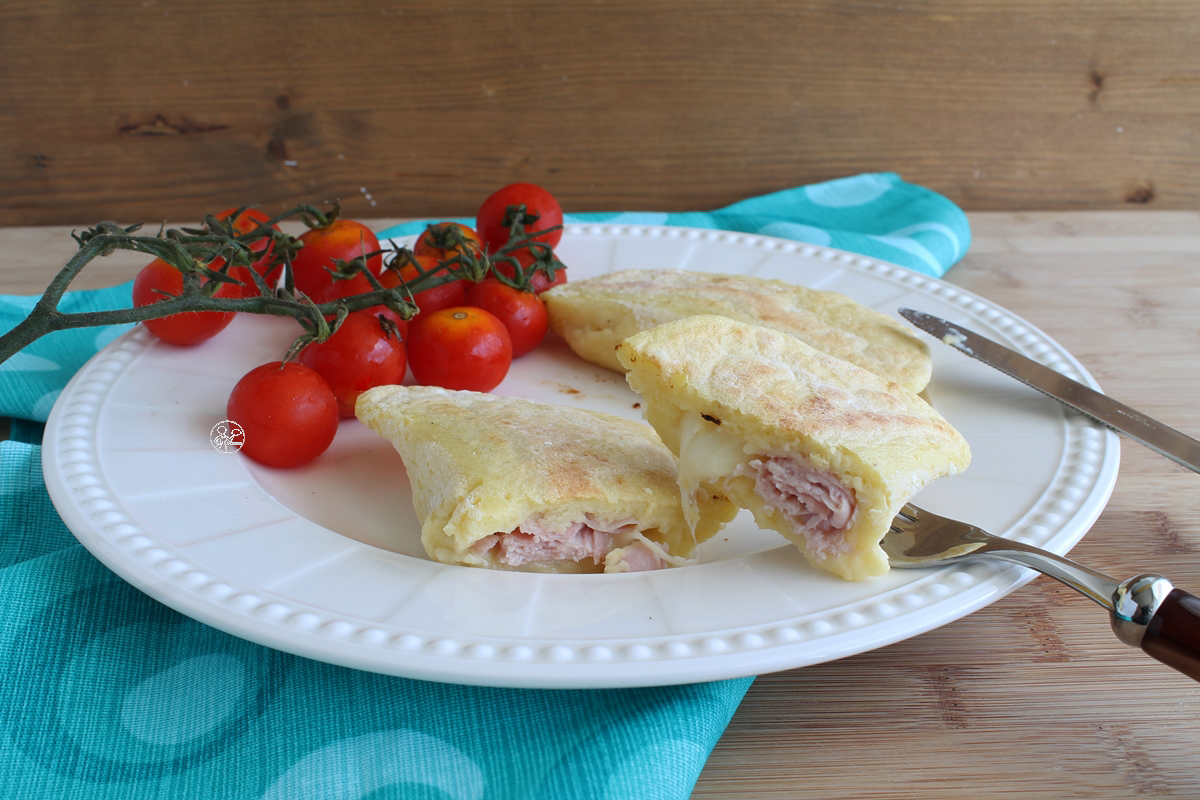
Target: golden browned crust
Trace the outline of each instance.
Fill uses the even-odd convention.
[[[422,523],[422,541],[430,557],[445,563],[498,566],[472,550],[472,545],[491,534],[510,532],[533,521],[557,530],[590,518],[606,523],[636,518],[647,538],[665,545],[672,556],[691,556],[696,543],[683,516],[674,459],[647,424],[602,413],[489,394],[413,386],[383,386],[365,392],[357,402],[357,418],[395,445],[404,462],[412,488],[414,507]],[[576,571],[575,565],[541,565],[539,569]],[[719,525],[697,531],[711,535]]]
[[[709,314],[674,321],[630,337],[616,350],[632,388],[644,397],[644,415],[674,454],[681,455],[681,430],[698,430],[702,436],[728,436],[741,445],[747,461],[754,456],[785,455],[835,475],[856,494],[860,509],[846,538],[854,547],[844,557],[828,558],[806,549],[807,556],[818,566],[853,580],[887,571],[887,560],[878,544],[898,509],[929,481],[965,470],[970,458],[968,445],[958,432],[920,397],[863,369],[824,354],[797,339],[768,328]],[[763,505],[750,478],[725,476],[700,485],[711,492],[724,492],[736,503],[751,510],[761,526],[779,531],[805,549],[789,523]]]
[[[616,345],[631,335],[675,319],[700,314],[715,314],[780,330],[798,338],[821,351],[850,362],[919,393],[930,379],[931,363],[927,344],[906,326],[887,315],[867,308],[839,293],[811,289],[777,280],[674,270],[627,270],[564,284],[544,293],[552,327],[581,357],[614,371],[623,370],[615,354]]]

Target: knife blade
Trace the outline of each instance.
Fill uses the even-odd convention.
[[[1153,450],[1185,467],[1200,473],[1200,442],[1040,363],[962,326],[923,312],[902,307],[898,312],[912,324],[950,346],[1042,392],[1104,425],[1126,435]]]

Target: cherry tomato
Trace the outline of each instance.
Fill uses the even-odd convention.
[[[565,266],[556,268],[554,279],[550,279],[544,271],[536,269],[530,277],[530,286],[535,293],[539,294],[553,287],[567,282],[567,272]],[[518,261],[524,271],[528,271],[535,261],[535,257],[529,248],[519,248],[510,253],[506,254],[506,258],[511,257]],[[496,260],[494,267],[497,272],[511,279],[515,277],[515,268],[505,260]]]
[[[295,362],[271,362],[255,368],[238,381],[230,395],[227,406],[227,418],[241,426],[244,432],[244,444],[240,450],[250,458],[267,466],[285,468],[306,464],[324,452],[332,442],[339,426],[338,402],[329,384],[315,370]]]
[[[472,229],[464,224],[453,222],[442,222],[428,226],[413,246],[413,254],[431,256],[441,261],[447,260],[465,252],[472,251],[476,254],[482,254],[482,245],[478,234]]]
[[[536,293],[515,289],[492,276],[468,287],[465,298],[466,305],[483,309],[493,314],[503,323],[509,334],[512,342],[512,357],[516,358],[533,350],[545,337],[548,327],[548,314],[544,303]]]
[[[413,300],[419,309],[413,320],[424,314],[455,306],[462,305],[466,289],[466,283],[462,280],[457,280],[413,292]],[[406,283],[413,281],[423,272],[429,272],[438,268],[440,261],[437,257],[429,255],[415,255],[398,267],[394,264],[380,276],[380,283],[386,288],[398,287],[402,281]]]
[[[414,319],[410,326],[408,348],[409,366],[417,383],[447,388],[486,392],[498,386],[507,374],[512,360],[512,341],[502,322],[491,313],[479,308],[460,306],[440,310]]]
[[[256,257],[249,267],[230,267],[229,274],[242,282],[241,292],[242,296],[251,297],[258,295],[257,285],[248,273],[251,268],[263,277],[268,286],[275,286],[283,265],[269,263],[274,245],[269,236],[264,236],[249,243],[252,252]],[[238,209],[228,209],[216,215],[217,219],[222,221],[233,218],[231,222],[233,229],[240,234],[248,233],[264,226],[271,219],[266,213],[252,208],[246,208],[233,219]],[[220,260],[211,265],[216,270],[224,260]],[[279,226],[270,226],[277,231]]]
[[[560,204],[546,189],[531,183],[513,183],[498,190],[486,199],[477,212],[475,229],[491,254],[509,242],[513,217],[523,205],[524,211],[521,221],[523,230],[527,233],[556,228],[533,238],[553,246],[557,245],[562,235],[563,214]]]
[[[146,328],[161,340],[179,346],[195,345],[212,337],[225,328],[234,318],[233,312],[184,312],[142,322]],[[146,306],[165,300],[167,295],[177,296],[183,291],[183,276],[181,272],[161,259],[156,259],[142,269],[135,278],[132,289],[133,303],[136,308]],[[241,297],[241,287],[233,284],[222,284],[214,295],[220,297]]]
[[[371,291],[372,287],[366,277],[360,274],[345,280],[334,280],[328,270],[335,268],[334,260],[348,262],[359,257],[379,252],[380,247],[376,236],[363,224],[349,219],[339,218],[326,227],[310,229],[299,237],[302,247],[292,260],[292,266],[295,288],[307,295],[317,304],[333,301],[339,298]],[[383,269],[382,253],[367,258],[368,269],[377,277]]]
[[[404,346],[400,339],[384,330],[377,316],[369,312],[361,311],[349,314],[338,328],[326,341],[309,344],[300,354],[297,361],[320,374],[334,392],[340,417],[353,417],[356,402],[360,393],[376,386],[402,383],[406,372],[406,358]]]

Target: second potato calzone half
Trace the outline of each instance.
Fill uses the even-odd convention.
[[[963,437],[921,397],[862,368],[820,352],[793,337],[765,327],[709,315],[680,319],[632,336],[617,350],[631,387],[644,397],[644,415],[678,459],[680,487],[694,523],[711,525],[697,499],[717,495],[751,511],[760,527],[778,532],[798,546],[812,564],[847,579],[858,580],[886,573],[890,567],[879,543],[899,509],[926,483],[965,470],[971,455]]]
[[[712,515],[713,523],[692,531],[682,513],[674,458],[648,424],[602,413],[477,392],[394,385],[370,389],[359,398],[356,411],[360,420],[393,444],[404,462],[421,528],[421,540],[429,557],[443,563],[513,570],[549,572],[620,572],[656,569],[694,557],[696,542],[719,530],[721,514]]]

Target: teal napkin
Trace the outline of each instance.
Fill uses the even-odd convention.
[[[96,799],[349,800],[559,798],[674,800],[688,797],[703,765],[753,679],[669,687],[609,690],[507,690],[440,684],[376,675],[293,656],[229,636],[172,611],[120,580],[79,545],[56,514],[45,492],[40,455],[41,424],[69,376],[119,330],[68,331],[41,339],[0,367],[0,415],[13,418],[9,440],[0,442],[0,670],[0,785],[10,798]],[[856,251],[939,276],[959,258],[970,240],[965,215],[946,199],[888,174],[871,174],[752,198],[715,212],[574,215],[570,221],[683,225],[765,233]],[[71,293],[66,302],[81,307],[118,307],[131,302],[128,284],[117,288]],[[0,297],[0,330],[7,330],[28,313],[32,298]],[[385,236],[422,229],[422,222],[384,232]]]
[[[964,213],[944,196],[907,182],[894,173],[871,173],[795,188],[747,199],[715,211],[665,212],[608,212],[563,215],[565,223],[594,223],[638,225],[665,225],[720,229],[792,239],[814,245],[850,251],[911,268],[938,278],[963,256],[970,243],[970,230]],[[427,221],[405,223],[379,232],[381,238],[421,233]],[[461,219],[470,225],[474,219]]]

